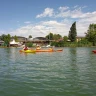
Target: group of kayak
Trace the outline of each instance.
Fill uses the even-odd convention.
[[[30,49],[26,46],[21,50],[19,50],[20,52],[29,53],[42,52],[54,52],[63,51],[63,49],[59,49],[55,50],[53,48],[43,49],[40,47],[35,48],[37,49]]]
[[[44,49],[40,48],[42,47],[38,47],[35,49],[30,49],[26,46],[21,50],[19,50],[20,52],[29,53],[42,52],[59,52],[64,50],[62,49],[58,49],[56,50],[52,48]],[[91,51],[94,53],[96,53],[96,50]]]

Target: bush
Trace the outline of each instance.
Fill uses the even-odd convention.
[[[26,44],[28,47],[33,47],[33,43],[30,42]]]

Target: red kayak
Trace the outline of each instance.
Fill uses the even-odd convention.
[[[96,53],[96,50],[91,51],[94,53]]]

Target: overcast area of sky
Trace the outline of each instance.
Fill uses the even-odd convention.
[[[85,36],[85,32],[87,32],[89,25],[93,23],[96,24],[96,5],[95,0],[0,0],[0,35],[5,34],[9,34],[12,36],[16,35],[17,36],[22,36],[27,37],[30,35],[32,35],[33,39],[35,37],[43,37],[49,34],[50,32],[54,34],[59,34],[63,36],[68,36],[69,31],[72,24],[72,23],[76,21],[77,35],[78,36]]]

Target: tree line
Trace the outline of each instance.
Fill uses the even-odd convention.
[[[83,38],[81,38],[81,40],[77,42],[76,43],[77,33],[76,26],[76,22],[75,22],[71,25],[68,36],[64,36],[63,38],[60,34],[54,34],[51,32],[47,35],[44,37],[49,40],[53,40],[55,41],[50,43],[52,44],[50,45],[59,47],[70,46],[96,46],[96,24],[90,24],[87,31],[86,30],[85,37]],[[16,35],[14,36],[12,36],[9,34],[6,35],[4,34],[0,36],[0,39],[4,41],[4,44],[8,47],[10,47],[10,42],[11,38],[14,38],[16,42],[17,40],[18,42],[18,39]],[[32,34],[31,36],[30,34],[28,38],[32,38]]]
[[[76,39],[77,41],[77,35],[76,22],[74,22],[70,28],[68,36],[64,36],[63,39],[63,41],[56,42],[52,42],[51,45],[58,46],[58,47],[62,47],[67,46],[67,47],[71,46],[74,47],[79,46],[77,47],[88,46],[96,46],[96,24],[90,24],[87,31],[86,30],[85,37],[81,38],[82,39],[77,42]],[[54,34],[51,33],[45,37],[49,38],[50,36],[50,39],[55,40],[55,38],[59,39],[63,37],[61,36],[57,34],[58,35]],[[69,39],[69,43],[68,41]]]

